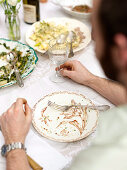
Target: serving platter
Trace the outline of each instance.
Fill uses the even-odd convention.
[[[5,70],[7,64],[10,70],[11,66],[12,65],[8,62],[10,61],[5,61],[6,57],[6,54],[9,54],[10,52],[15,50],[16,51],[22,55],[22,59],[21,59],[23,62],[21,62],[22,64],[25,61],[25,64],[23,67],[21,66],[23,68],[21,75],[22,79],[24,79],[31,74],[34,69],[38,60],[38,58],[34,50],[34,49],[27,45],[20,42],[15,41],[2,38],[0,38],[0,52],[1,56],[0,60],[0,69],[3,70],[1,69],[3,66]],[[0,88],[3,88],[16,84],[16,79],[9,80],[9,76],[11,77],[11,75],[9,75],[7,78],[5,74],[5,82],[7,83],[2,83],[3,81],[1,77],[0,82]],[[23,59],[26,55],[27,60],[28,61],[23,60]],[[20,64],[19,61],[18,64]],[[11,70],[10,73],[11,74]],[[17,57],[18,59],[18,56]],[[13,71],[13,68],[12,69]]]
[[[48,101],[51,101],[57,104],[62,105],[69,105],[73,104],[73,102],[83,105],[94,105],[91,101],[84,96],[83,95],[72,92],[62,91],[64,92],[56,92],[45,96],[36,103],[33,109],[33,120],[32,122],[34,127],[39,134],[49,139],[54,140],[60,142],[72,142],[80,140],[86,137],[92,133],[95,129],[97,125],[98,117],[98,111],[96,110],[86,109],[88,108],[80,109],[82,108],[69,110],[67,112],[63,112],[59,110],[56,110],[48,105]]]
[[[58,24],[58,26],[62,25],[60,26],[66,26],[68,31],[74,31],[75,29],[79,29],[81,34],[85,37],[84,38],[79,44],[75,49],[74,47],[74,52],[77,52],[83,49],[90,43],[91,39],[91,32],[89,28],[83,23],[77,20],[73,19],[60,17],[61,18],[49,18],[42,21],[41,22],[51,23],[55,23],[56,27]],[[44,53],[47,51],[45,50],[43,50],[36,46],[36,42],[35,41],[31,39],[31,37],[35,31],[35,28],[38,23],[39,22],[35,23],[34,23],[27,32],[26,35],[26,40],[27,44],[33,48],[35,50],[39,52]],[[59,51],[60,55],[62,52],[63,51]]]

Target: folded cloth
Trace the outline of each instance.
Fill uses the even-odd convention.
[[[52,147],[46,142],[43,139],[43,137],[40,137],[31,130],[30,130],[29,134],[28,134],[26,142],[27,154],[35,161],[41,166],[42,166],[44,170],[61,170],[67,166],[70,162],[71,161],[70,158],[64,156],[59,152]]]

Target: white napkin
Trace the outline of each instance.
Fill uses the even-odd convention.
[[[42,138],[37,135],[31,130],[28,135],[27,138],[26,143],[27,151],[28,155],[40,165],[45,169],[43,170],[61,170],[67,166],[70,162],[71,161],[70,158],[64,156],[59,152],[57,151],[46,142]]]

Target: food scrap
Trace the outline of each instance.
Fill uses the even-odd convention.
[[[74,7],[73,6],[72,11],[74,11],[84,13],[91,13],[92,12],[92,8],[87,5],[78,5]]]

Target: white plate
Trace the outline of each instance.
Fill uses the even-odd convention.
[[[56,25],[62,24],[60,25],[66,25],[67,23],[68,27],[68,30],[73,30],[78,27],[80,28],[81,32],[83,32],[83,33],[85,37],[85,39],[83,39],[82,43],[80,43],[78,47],[74,49],[74,52],[77,52],[83,49],[90,43],[91,39],[91,33],[88,27],[83,23],[79,21],[74,19],[64,18],[50,18],[43,20],[46,22],[52,22],[56,23]],[[37,23],[34,23],[26,33],[26,40],[27,44],[37,51],[43,53],[47,52],[45,50],[41,50],[37,47],[35,47],[35,45],[36,43],[28,37],[30,37],[32,35],[35,28],[35,24]]]
[[[73,7],[77,5],[87,5],[91,7],[93,6],[92,3],[93,5],[93,0],[68,0],[70,1],[66,0],[49,0],[54,4],[60,6],[64,11],[65,12],[70,15],[77,18],[84,19],[89,19],[91,17],[91,13],[84,13],[76,12],[71,10],[70,6]]]
[[[93,0],[51,0],[49,1],[55,4],[56,5],[65,7],[63,6],[73,6],[85,4],[91,6],[92,6]]]
[[[80,132],[75,126],[70,124],[69,122],[72,121],[77,120],[79,124],[78,123],[79,127],[82,127],[82,118],[78,116],[76,117],[77,112],[73,113],[75,114],[73,118],[71,118],[65,119],[64,115],[61,115],[61,111],[54,110],[53,108],[47,106],[47,104],[49,100],[56,103],[56,104],[63,105],[70,105],[71,100],[74,99],[76,103],[80,103],[86,105],[94,105],[90,100],[86,98],[82,95],[74,93],[68,92],[55,92],[44,97],[40,100],[37,103],[34,107],[33,112],[33,122],[32,120],[33,125],[37,131],[38,133],[47,138],[60,142],[71,142],[80,140],[86,137],[92,133],[95,129],[97,124],[98,118],[98,111],[86,109],[87,115],[87,121],[85,125],[85,128],[83,128],[83,132],[81,134]],[[67,131],[67,135],[61,135],[61,132],[63,129]],[[59,126],[58,126],[62,120],[63,121],[65,122],[65,123]],[[45,107],[48,107],[44,113],[42,112]],[[47,121],[46,125],[44,121],[45,120]],[[85,115],[81,113],[81,116]],[[68,132],[69,130],[69,134]]]
[[[69,7],[62,7],[63,10],[68,14],[74,17],[82,19],[90,19],[91,15],[91,13],[84,13],[72,11],[73,10]]]

